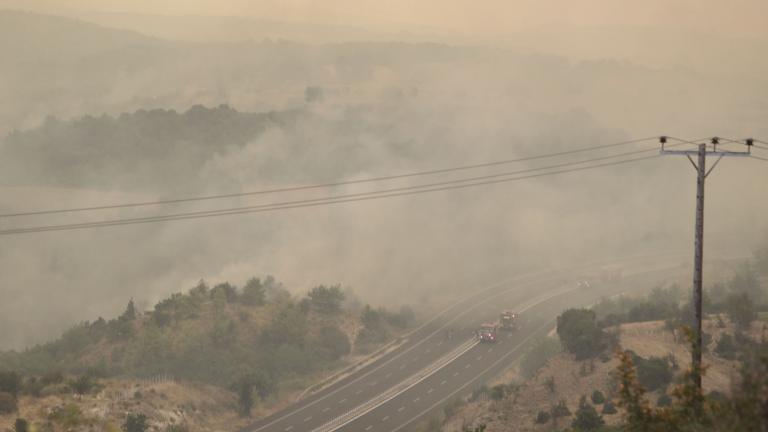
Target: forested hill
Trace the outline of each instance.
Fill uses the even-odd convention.
[[[295,122],[301,111],[257,113],[242,113],[224,105],[212,109],[197,105],[182,113],[171,110],[141,110],[116,117],[103,115],[98,117],[87,116],[69,121],[64,121],[49,117],[40,127],[27,131],[10,133],[0,150],[4,164],[1,183],[8,185],[28,185],[117,189],[159,192],[182,189],[197,189],[201,180],[199,173],[205,162],[224,152],[239,149],[270,128],[287,126]]]
[[[370,352],[400,333],[414,322],[413,312],[405,306],[397,313],[362,305],[338,286],[317,286],[299,298],[294,297],[273,278],[252,278],[241,288],[226,282],[210,287],[203,281],[185,293],[176,293],[156,304],[151,311],[140,312],[131,300],[122,315],[110,320],[100,318],[92,322],[84,322],[66,331],[59,339],[19,352],[0,353],[0,370],[30,377],[48,375],[52,373],[76,374],[95,379],[101,377],[153,377],[161,374],[180,379],[229,387],[245,379],[253,383],[261,397],[266,398],[283,390],[294,390],[308,386],[315,375],[343,364],[348,355]],[[31,393],[40,393],[40,389],[30,389]]]

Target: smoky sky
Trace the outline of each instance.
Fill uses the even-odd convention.
[[[383,29],[389,41],[354,39],[355,31],[333,33],[349,39],[330,42],[246,39],[206,41],[162,38],[181,29],[162,28],[152,35],[110,29],[109,25],[14,15],[16,36],[26,43],[0,43],[6,61],[0,85],[1,148],[13,144],[12,132],[36,131],[52,115],[64,123],[87,116],[119,118],[122,113],[156,109],[186,111],[198,103],[212,108],[222,104],[245,113],[297,110],[305,113],[288,123],[275,122],[241,144],[195,154],[194,169],[177,169],[151,184],[136,178],[157,161],[94,167],[87,153],[79,157],[89,183],[15,182],[1,187],[0,210],[5,212],[222,193],[370,177],[548,153],[662,134],[691,138],[719,135],[740,138],[752,135],[768,139],[764,60],[755,60],[751,69],[715,62],[709,70],[697,67],[722,54],[736,60],[760,53],[761,41],[737,44],[727,32],[708,35],[714,43],[704,47],[686,42],[694,39],[637,38],[639,28],[656,24],[677,29],[703,29],[719,16],[726,22],[757,19],[762,2],[696,6],[691,2],[642,3],[633,14],[606,3],[589,2],[578,8],[560,1],[554,15],[535,2],[500,3],[434,2],[374,4],[370,2],[171,2],[4,2],[0,5],[82,16],[98,12],[178,14],[183,24],[184,14],[235,15],[293,21],[300,29],[308,22]],[[404,303],[425,306],[442,295],[459,293],[522,272],[574,264],[586,260],[691,247],[695,180],[687,160],[667,157],[627,165],[471,189],[317,208],[194,221],[6,237],[0,241],[0,329],[0,348],[19,348],[47,340],[79,321],[115,316],[132,297],[143,308],[200,280],[241,284],[251,276],[273,275],[299,296],[316,284],[341,284],[352,289],[363,301],[394,306]],[[753,160],[728,159],[719,164],[708,182],[706,246],[711,253],[749,254],[765,238],[766,163]],[[433,179],[410,179],[382,184],[340,186],[327,190],[172,207],[169,212],[255,204],[417,184]],[[94,215],[2,221],[2,225],[68,222],[86,218],[150,216],[159,209],[123,209]],[[415,43],[400,31],[414,26],[441,34],[482,35],[470,45],[446,42]],[[563,36],[558,23],[588,27],[567,46],[540,38],[541,32]],[[23,168],[54,154],[41,149],[39,154],[2,162]],[[616,33],[628,42],[598,50],[589,42]],[[484,170],[481,175],[540,166],[538,162]],[[182,167],[193,158],[180,151],[173,166]],[[137,31],[142,23],[133,16],[120,21]],[[322,97],[309,101],[307,87],[321,88]],[[488,38],[491,33],[519,34],[512,38]],[[647,54],[666,45],[664,58]],[[313,27],[304,37],[330,31]],[[550,160],[554,163],[582,159],[576,156]],[[652,141],[628,149],[656,147]]]

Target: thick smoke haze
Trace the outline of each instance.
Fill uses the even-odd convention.
[[[481,33],[483,10],[471,10],[459,20],[460,3],[448,4],[429,21],[430,2],[375,17],[338,1],[313,16],[313,7],[299,2],[262,3],[264,9],[248,8],[245,3],[165,2],[166,10],[133,2],[80,2],[0,3],[0,5],[95,19],[96,23],[28,13],[0,12],[0,47],[4,64],[0,86],[0,213],[235,192],[372,177],[548,153],[664,134],[689,138],[715,136],[768,138],[765,60],[755,60],[766,42],[758,32],[713,32],[708,47],[689,45],[694,19],[652,21],[678,6],[645,5],[643,14],[617,21],[610,11],[587,14],[568,6],[558,20],[583,28],[566,47],[556,25],[548,26],[541,5],[524,3],[531,17],[540,17],[538,29],[500,32],[504,22],[490,23]],[[191,288],[200,278],[242,284],[248,277],[272,274],[298,295],[318,284],[341,283],[366,302],[397,306],[405,302],[426,308],[451,295],[522,272],[576,264],[595,259],[691,248],[695,179],[688,161],[673,157],[483,187],[322,207],[190,221],[2,237],[0,244],[0,290],[6,300],[0,308],[0,338],[0,348],[19,348],[46,340],[78,321],[117,314],[132,297],[145,308],[171,293]],[[712,255],[747,254],[764,240],[768,171],[763,161],[727,159],[718,166],[707,186],[707,248]],[[0,229],[242,206],[352,193],[511,171],[655,147],[651,141],[633,146],[471,172],[175,206],[0,220]],[[253,38],[254,34],[212,35],[208,42],[182,37],[187,19],[205,25],[205,14],[236,15],[289,22],[278,27],[296,40]],[[696,9],[711,19],[721,11],[727,19],[754,17],[762,3],[745,1],[742,7]],[[271,112],[264,117],[244,117],[254,130],[238,126],[216,129],[211,119]],[[706,71],[697,67],[720,54],[730,59],[754,59],[748,68],[720,62]],[[613,32],[606,25],[627,28],[620,33],[634,44],[591,44]],[[650,24],[668,27],[674,41],[642,37]],[[193,138],[183,136],[184,121],[197,115],[207,119]],[[389,21],[424,30],[396,38],[401,29]],[[136,13],[198,15],[140,19]],[[145,22],[175,26],[151,32]],[[499,5],[514,23],[513,9]],[[690,47],[688,57],[674,55]]]

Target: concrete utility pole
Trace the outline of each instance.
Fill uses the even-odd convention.
[[[708,144],[700,143],[697,150],[665,150],[667,138],[662,136],[660,139],[662,155],[685,155],[697,171],[697,182],[694,259],[693,289],[694,341],[694,346],[692,352],[692,372],[695,385],[701,391],[702,386],[701,367],[702,345],[702,281],[703,259],[704,213],[705,180],[722,158],[727,156],[750,157],[753,139],[746,140],[747,152],[722,151],[717,149],[719,138],[711,138],[712,150],[707,150]],[[706,158],[707,154],[719,157],[708,171],[706,169]],[[698,163],[694,162],[690,155],[698,155]]]

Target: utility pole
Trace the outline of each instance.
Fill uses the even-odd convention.
[[[700,393],[702,386],[701,366],[702,346],[702,288],[703,256],[704,214],[705,180],[722,158],[727,156],[750,157],[753,139],[746,139],[747,152],[739,152],[718,150],[719,138],[715,137],[711,139],[712,150],[708,150],[708,144],[700,143],[697,150],[668,150],[664,148],[668,138],[663,136],[660,139],[662,155],[685,155],[697,171],[697,183],[695,229],[693,289],[692,295],[694,326],[694,344],[692,352],[692,376],[695,385]],[[706,155],[712,155],[718,157],[712,167],[706,170]],[[698,163],[692,159],[690,155],[696,155]]]

